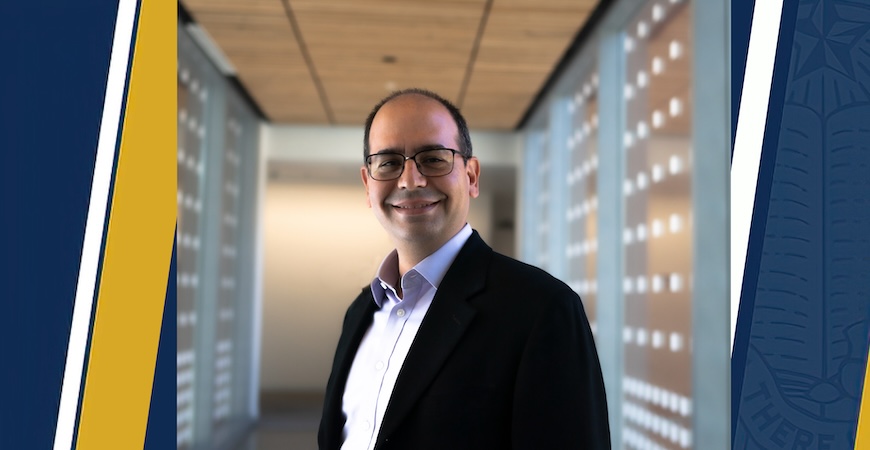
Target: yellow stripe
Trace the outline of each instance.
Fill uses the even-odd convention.
[[[870,355],[868,355],[868,362],[865,368],[865,377],[863,387],[862,399],[859,413],[856,439],[854,448],[857,450],[870,448]]]
[[[176,2],[143,0],[141,4],[122,136],[98,296],[76,448],[80,450],[101,449],[142,449],[144,443],[172,249],[176,216],[176,7]]]

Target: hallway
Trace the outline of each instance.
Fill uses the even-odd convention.
[[[237,450],[317,450],[317,429],[319,424],[322,407],[322,394],[312,393],[288,395],[261,395],[261,416],[251,431]]]

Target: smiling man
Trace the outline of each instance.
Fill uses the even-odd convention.
[[[396,247],[383,261],[374,279],[348,308],[328,384],[318,439],[320,449],[608,449],[610,445],[604,386],[591,331],[579,297],[563,283],[538,269],[494,252],[467,223],[470,200],[479,194],[480,163],[473,155],[467,124],[456,107],[433,92],[411,89],[394,93],[376,105],[365,124],[364,165],[360,171],[369,205]]]

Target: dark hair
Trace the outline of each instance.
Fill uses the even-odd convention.
[[[437,94],[428,90],[417,88],[409,88],[392,93],[380,101],[372,110],[367,118],[365,123],[364,140],[364,158],[368,157],[370,153],[369,137],[372,124],[377,113],[383,105],[396,98],[404,95],[415,94],[421,95],[437,101],[447,109],[456,123],[458,131],[457,142],[459,148],[457,150],[467,157],[472,157],[472,146],[469,132],[467,124],[459,109],[449,101]]]

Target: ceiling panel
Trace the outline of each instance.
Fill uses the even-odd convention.
[[[472,128],[513,129],[525,113],[596,4],[598,0],[183,0],[182,4],[215,41],[235,68],[239,79],[268,118],[274,122],[361,125],[372,106],[392,90],[415,86],[431,89],[459,105]]]
[[[572,41],[594,6],[590,0],[568,2],[523,0],[503,1],[495,0],[493,5],[479,50],[462,110],[470,117],[476,117],[475,126],[482,128],[511,128],[517,125]]]
[[[335,123],[360,124],[372,106],[381,98],[392,90],[415,86],[432,89],[453,100],[462,82],[485,0],[454,2],[413,1],[359,1],[349,0],[311,1],[293,0],[291,5],[323,88]]]

